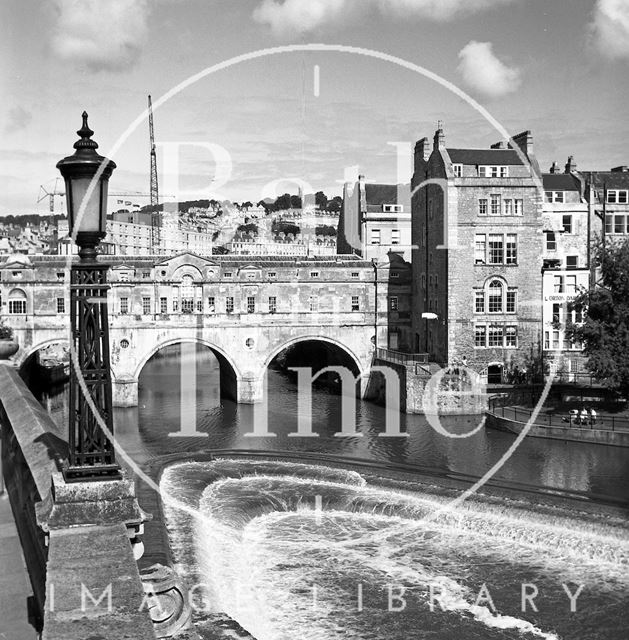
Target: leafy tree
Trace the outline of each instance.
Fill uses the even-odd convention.
[[[297,195],[291,195],[290,198],[290,207],[296,209],[298,209],[302,207],[302,198]]]
[[[291,234],[298,235],[301,231],[299,226],[289,222],[279,221],[275,221],[272,225],[272,232],[276,234],[282,233],[287,234]]]
[[[237,227],[237,232],[256,235],[258,234],[258,226],[254,223],[250,223],[246,224],[242,224]]]
[[[334,196],[333,199],[328,202],[327,206],[327,210],[331,212],[338,212],[341,210],[342,206],[342,198],[339,196]]]
[[[215,255],[224,255],[229,253],[228,249],[225,246],[221,245],[212,248],[212,254]]]
[[[321,210],[325,210],[327,206],[328,200],[328,199],[324,192],[320,191],[319,191],[315,193],[315,205],[317,205]]]
[[[582,313],[586,312],[584,324],[568,324],[567,333],[571,339],[584,342],[584,354],[588,357],[587,366],[591,373],[607,387],[620,392],[624,398],[629,398],[629,239],[623,241],[603,244],[599,241],[593,252],[595,264],[600,272],[599,279],[590,291],[584,291],[571,303],[570,308]]]
[[[315,228],[315,234],[323,236],[332,236],[332,237],[337,235],[337,230],[333,226],[327,225],[320,225]]]

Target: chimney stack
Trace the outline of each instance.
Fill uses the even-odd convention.
[[[576,171],[577,167],[577,165],[575,161],[574,160],[574,155],[573,157],[572,155],[568,157],[568,160],[565,166],[565,173],[567,174]]]
[[[430,156],[431,151],[428,138],[425,137],[420,140],[416,142],[414,156],[415,154],[415,165],[420,161],[428,161]]]
[[[549,172],[552,174],[556,174],[561,172],[560,171],[558,163],[555,161],[554,161],[550,168]]]
[[[443,149],[445,146],[445,140],[442,121],[439,121],[437,126],[438,126],[434,136],[434,142],[433,147],[436,151],[436,149]]]
[[[527,157],[533,154],[533,139],[531,131],[527,130],[512,137],[512,141],[518,146]]]
[[[504,141],[500,141],[496,143],[495,143],[490,146],[491,149],[507,149],[508,147],[507,143]]]

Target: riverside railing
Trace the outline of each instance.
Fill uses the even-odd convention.
[[[629,418],[595,413],[594,417],[589,414],[582,416],[581,412],[573,413],[567,412],[563,414],[539,414],[534,422],[535,426],[556,427],[566,427],[598,429],[614,431],[629,431]],[[513,404],[513,398],[508,396],[500,396],[489,399],[488,412],[507,419],[527,423],[533,413],[533,409],[518,406]]]

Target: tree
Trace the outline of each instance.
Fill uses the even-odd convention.
[[[327,206],[327,210],[331,212],[337,212],[341,211],[343,199],[339,196],[334,196],[333,199],[328,202]]]
[[[623,241],[603,244],[599,242],[593,253],[595,265],[600,272],[599,279],[589,291],[583,291],[570,305],[570,310],[575,310],[578,315],[585,313],[585,321],[581,324],[567,324],[567,334],[570,339],[583,342],[584,354],[588,358],[587,366],[591,373],[607,387],[621,393],[624,398],[629,398],[629,239]]]
[[[319,191],[315,193],[315,205],[319,207],[320,210],[325,210],[327,206],[328,200],[328,199],[324,192],[320,191]]]

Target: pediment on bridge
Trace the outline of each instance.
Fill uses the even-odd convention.
[[[209,266],[219,267],[220,263],[215,260],[200,256],[191,252],[187,252],[166,258],[156,263],[154,267],[165,267],[174,270],[187,265],[193,266],[200,270]]]
[[[33,269],[33,265],[27,255],[8,255],[6,261],[0,263],[0,270],[10,270],[8,269],[16,270]]]

